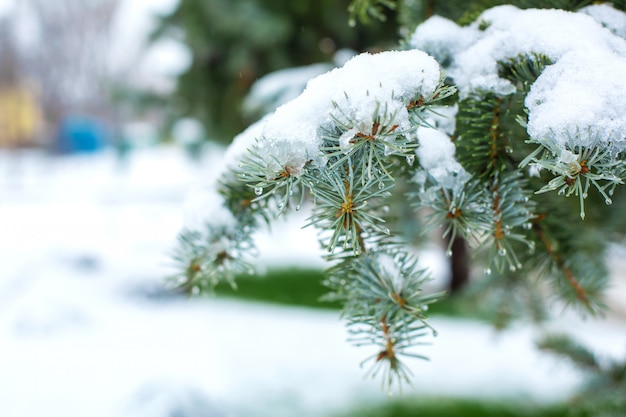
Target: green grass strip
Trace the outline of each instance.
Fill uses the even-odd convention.
[[[568,415],[568,408],[564,405],[540,405],[515,401],[498,401],[474,399],[446,398],[430,398],[432,399],[404,400],[394,400],[381,404],[355,409],[343,414],[337,414],[332,417],[563,417]]]
[[[311,269],[292,269],[274,269],[261,276],[241,276],[237,278],[238,290],[233,290],[226,282],[218,285],[215,292],[218,297],[232,297],[247,300],[277,304],[329,310],[341,310],[341,304],[337,302],[330,302],[320,301],[321,297],[327,293],[328,289],[323,285],[324,275],[321,270]],[[429,315],[434,315],[480,319],[490,321],[490,316],[477,310],[470,302],[459,298],[445,298],[435,303],[430,305]]]
[[[270,270],[266,275],[258,276],[239,276],[236,281],[238,286],[237,290],[233,290],[228,284],[224,283],[217,286],[215,291],[218,296],[234,297],[246,300],[265,302],[284,305],[307,307],[321,309],[332,309],[337,310],[341,308],[341,304],[319,301],[320,297],[328,292],[327,288],[321,284],[324,278],[322,271],[311,269],[282,269],[278,270]]]

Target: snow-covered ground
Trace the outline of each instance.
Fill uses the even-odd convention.
[[[48,417],[273,416],[325,416],[332,411],[387,398],[376,381],[364,380],[359,361],[372,352],[347,345],[345,330],[336,313],[215,299],[190,300],[172,297],[160,289],[164,277],[172,271],[168,255],[182,222],[182,202],[196,179],[208,176],[221,155],[209,156],[200,166],[188,161],[177,148],[169,147],[137,151],[124,166],[117,163],[113,154],[52,158],[38,153],[0,154],[0,417]],[[404,395],[448,395],[527,398],[545,402],[565,398],[575,387],[581,377],[566,365],[536,351],[533,343],[540,331],[522,325],[498,334],[488,326],[472,321],[435,318],[431,321],[441,334],[422,350],[432,360],[411,362],[415,385],[404,388]],[[313,233],[282,225],[260,238],[261,263],[320,265]],[[610,315],[606,321],[581,320],[568,316],[550,325],[572,332],[602,352],[612,355],[626,355],[626,322]]]

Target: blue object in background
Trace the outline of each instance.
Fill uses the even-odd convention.
[[[106,132],[104,127],[101,122],[96,119],[90,117],[74,116],[69,116],[64,119],[59,126],[56,141],[56,147],[59,152],[64,153],[92,153],[103,149],[106,144]]]

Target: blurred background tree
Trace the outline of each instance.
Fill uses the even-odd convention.
[[[388,48],[398,43],[396,11],[385,10],[386,21],[364,26],[351,27],[347,24],[349,0],[241,0],[236,2],[220,0],[181,0],[171,15],[161,17],[158,27],[152,35],[153,39],[173,38],[181,41],[191,50],[192,62],[189,68],[178,77],[176,90],[172,98],[174,117],[196,117],[204,123],[210,139],[226,143],[253,120],[245,120],[240,111],[242,100],[255,80],[264,75],[280,69],[322,62],[332,62],[334,53],[338,50],[346,48],[359,52],[367,50]]]

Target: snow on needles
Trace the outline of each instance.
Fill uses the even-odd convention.
[[[390,51],[374,54],[364,53],[353,58],[342,67],[312,79],[299,97],[280,107],[267,120],[258,143],[258,152],[267,161],[276,160],[275,172],[286,166],[297,173],[309,159],[320,167],[326,163],[320,151],[324,129],[332,129],[338,120],[362,132],[370,131],[380,109],[395,116],[394,123],[401,129],[410,127],[406,105],[412,99],[421,95],[427,96],[433,94],[440,80],[440,68],[436,61],[425,53],[417,50],[405,51]]]
[[[434,59],[422,51],[409,50],[405,51],[390,51],[374,54],[364,53],[353,58],[340,68],[336,68],[309,81],[301,95],[280,107],[274,112],[255,123],[236,137],[228,149],[217,171],[221,174],[236,168],[249,149],[253,148],[268,164],[267,170],[268,178],[288,166],[290,173],[297,176],[309,160],[321,168],[326,162],[320,150],[324,129],[332,129],[338,120],[354,129],[364,132],[371,130],[378,112],[382,109],[394,117],[394,123],[401,129],[411,127],[406,106],[409,101],[421,95],[430,97],[438,86],[441,75],[440,67]],[[222,221],[230,225],[233,221],[224,214],[224,198],[210,187],[200,187],[191,194],[186,203],[187,226],[195,229],[203,220],[217,225]]]
[[[525,103],[529,110],[528,134],[536,141],[551,139],[562,145],[595,146],[599,140],[623,148],[626,135],[626,40],[620,37],[623,33],[622,25],[616,23],[621,16],[624,22],[626,14],[611,8],[613,19],[607,20],[607,8],[588,8],[579,13],[557,10],[519,9],[513,6],[499,6],[485,11],[471,26],[463,27],[440,17],[434,17],[418,27],[410,41],[411,46],[423,49],[441,59],[449,76],[454,80],[463,98],[475,93],[487,91],[506,96],[516,91],[512,83],[498,76],[498,64],[522,55],[543,54],[555,63],[548,67],[534,83]]]
[[[453,188],[454,184],[460,181],[464,182],[469,179],[469,175],[455,159],[455,147],[450,138],[445,134],[438,130],[425,127],[420,127],[417,134],[419,142],[419,146],[416,151],[421,166],[426,171],[441,185],[447,188]]]

